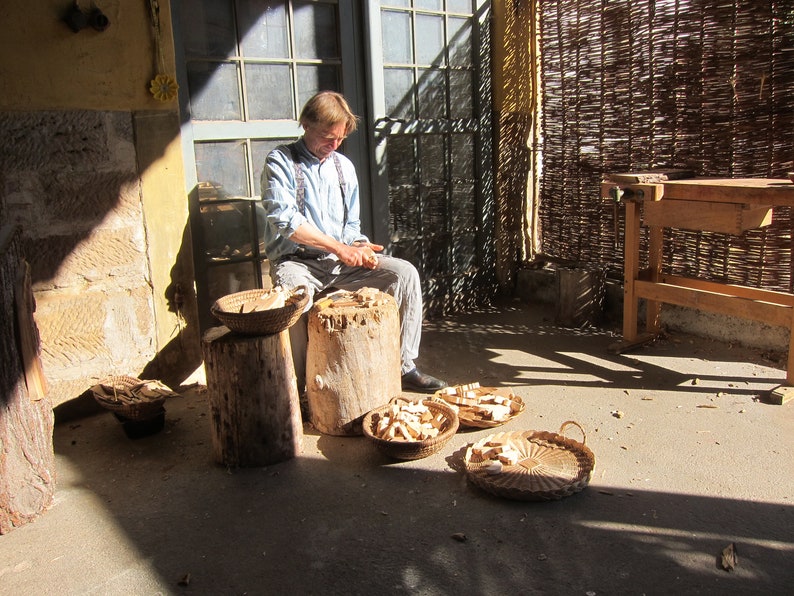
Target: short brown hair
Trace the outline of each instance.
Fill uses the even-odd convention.
[[[344,122],[347,134],[354,132],[357,128],[358,117],[353,114],[346,100],[341,94],[330,91],[321,91],[308,100],[301,112],[299,121],[304,130],[309,125],[333,126]]]

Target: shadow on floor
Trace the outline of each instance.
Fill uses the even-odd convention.
[[[555,429],[565,418],[583,420],[597,467],[588,489],[560,501],[544,503],[515,502],[493,497],[468,484],[459,468],[464,448],[490,432],[482,429],[458,433],[440,453],[414,462],[389,461],[361,437],[326,437],[306,428],[304,457],[264,468],[229,471],[213,464],[205,390],[198,386],[169,401],[164,432],[130,441],[108,413],[58,423],[54,443],[61,470],[56,506],[41,519],[0,539],[0,575],[12,593],[46,593],[48,586],[63,593],[287,594],[783,594],[794,584],[794,506],[790,505],[791,408],[760,404],[758,395],[784,378],[783,372],[757,354],[709,342],[669,339],[632,354],[613,356],[605,348],[615,339],[611,331],[559,329],[532,309],[519,307],[449,319],[427,326],[420,364],[433,374],[442,373],[451,381],[513,386],[529,407],[510,427]],[[731,573],[718,566],[719,553],[732,542],[738,547],[738,565]],[[626,418],[610,415],[620,407]]]

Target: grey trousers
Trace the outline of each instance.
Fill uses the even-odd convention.
[[[329,287],[344,290],[353,291],[366,287],[372,287],[392,295],[397,303],[400,317],[401,373],[405,374],[415,367],[414,360],[418,355],[421,338],[422,312],[422,296],[419,276],[415,267],[405,260],[385,255],[378,255],[378,267],[372,270],[361,267],[350,267],[340,262],[334,254],[319,258],[290,258],[271,265],[271,277],[274,285],[291,288],[303,285],[308,287],[311,298],[303,316],[289,331],[299,388],[301,392],[305,386],[305,362],[307,343],[307,321],[306,314],[313,303],[313,296]]]

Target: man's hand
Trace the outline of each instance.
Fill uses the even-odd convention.
[[[382,251],[384,247],[381,245],[374,244],[367,242],[354,242],[353,246],[347,246],[342,250],[337,253],[341,261],[348,266],[364,267],[370,269],[375,269],[378,264],[378,257],[376,253]]]
[[[290,239],[299,244],[304,244],[322,250],[336,254],[341,262],[348,266],[363,267],[374,270],[378,264],[378,258],[375,253],[383,250],[384,246],[365,242],[354,242],[352,246],[341,243],[321,232],[306,221],[294,232]]]

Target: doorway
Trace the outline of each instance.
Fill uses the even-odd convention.
[[[489,47],[489,2],[473,0],[182,0],[174,9],[182,130],[201,329],[215,324],[208,310],[215,299],[232,292],[269,285],[269,268],[262,247],[261,173],[266,154],[278,144],[292,141],[302,133],[296,118],[306,100],[319,90],[342,92],[362,119],[360,130],[339,148],[356,164],[362,196],[362,230],[392,254],[408,259],[421,271],[427,314],[451,312],[476,302],[493,278],[491,230],[492,209]]]

